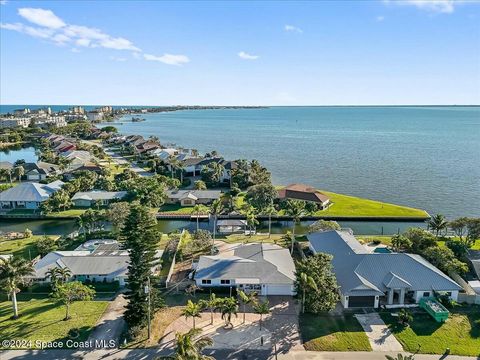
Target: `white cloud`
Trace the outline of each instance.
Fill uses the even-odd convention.
[[[99,41],[100,46],[107,48],[119,50],[123,50],[140,51],[140,49],[135,46],[134,46],[132,42],[126,39],[121,37],[117,38],[108,37],[108,38]]]
[[[76,43],[76,45],[84,47],[88,47],[90,45],[91,41],[90,39],[84,38],[79,38],[81,39],[77,39],[75,43]]]
[[[448,14],[454,12],[456,6],[462,4],[474,3],[478,3],[479,0],[421,0],[406,0],[400,1],[386,0],[382,1],[387,4],[403,5],[407,5],[414,6],[419,9],[437,13],[443,13]]]
[[[246,60],[255,60],[259,58],[259,57],[260,56],[256,55],[249,54],[243,51],[240,51],[238,54],[239,57]]]
[[[385,17],[383,16],[378,16],[374,19],[378,22],[383,22],[385,19]]]
[[[145,60],[150,61],[156,61],[164,63],[170,65],[175,65],[179,66],[189,62],[190,60],[187,56],[183,55],[181,55],[165,54],[161,56],[157,56],[149,54],[143,54]]]
[[[37,8],[18,8],[18,14],[30,22],[35,24],[41,26],[54,29],[58,29],[63,27],[66,25],[63,20],[58,17],[50,10],[41,9]]]
[[[75,53],[80,53],[81,51],[79,49],[75,48],[71,48],[71,51]]]
[[[7,4],[7,0],[0,0],[0,5],[6,5]]]
[[[33,37],[45,39],[50,39],[54,33],[53,29],[34,27],[26,26],[21,23],[0,23],[0,28],[8,30],[11,30],[26,34]]]
[[[155,61],[170,65],[182,65],[187,63],[191,60],[187,56],[170,54],[166,53],[161,56],[146,54],[131,41],[123,37],[115,37],[108,34],[99,29],[80,25],[68,24],[50,10],[37,8],[19,8],[18,14],[31,23],[37,25],[35,27],[26,25],[22,23],[0,23],[2,29],[10,30],[26,34],[33,37],[40,38],[51,41],[57,45],[63,45],[70,44],[74,47],[70,50],[74,52],[80,51],[75,47],[94,48],[104,48],[108,49],[128,51],[132,52],[132,56],[138,59],[142,58],[149,61]],[[112,57],[110,58],[117,61],[126,61],[126,59],[120,57],[116,58]]]
[[[284,26],[284,30],[288,32],[304,33],[302,32],[304,31],[300,28],[293,25],[288,25],[288,24]]]

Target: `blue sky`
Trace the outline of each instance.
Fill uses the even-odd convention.
[[[155,1],[29,1],[0,0],[1,22],[0,53],[0,100],[2,104],[71,104],[164,105],[182,104],[255,105],[480,104],[480,2],[447,0],[369,1],[319,1],[315,2],[259,1],[175,2]]]

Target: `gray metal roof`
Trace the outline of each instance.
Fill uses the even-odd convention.
[[[234,255],[229,257],[215,256],[201,256],[197,268],[195,276],[196,279],[258,279],[260,283],[269,284],[293,284],[295,277],[295,266],[288,250],[277,245],[271,244],[261,244],[254,243],[242,245],[234,249]]]
[[[167,197],[171,199],[178,199],[176,200],[182,199],[188,197],[190,193],[192,195],[198,199],[216,199],[220,198],[221,194],[221,190],[167,190],[166,193]]]
[[[48,184],[43,184],[32,182],[26,183],[22,183],[16,186],[6,190],[0,193],[0,201],[8,202],[9,201],[41,202],[47,200],[52,194],[60,189],[64,184],[62,181],[58,180]]]
[[[447,291],[459,290],[462,288],[446,275],[419,255],[402,253],[379,254],[375,253],[370,253],[356,240],[354,236],[340,231],[329,231],[310,234],[308,236],[311,248],[316,252],[321,252],[333,255],[332,264],[343,295],[364,295],[366,290],[371,295],[385,292],[390,288],[407,288],[414,291],[428,290]]]
[[[77,199],[86,200],[105,200],[120,199],[126,196],[127,195],[127,191],[118,191],[114,192],[104,191],[90,191],[88,192],[77,192],[72,198],[72,200],[79,200]]]

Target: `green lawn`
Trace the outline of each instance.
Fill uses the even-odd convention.
[[[75,209],[64,210],[66,211],[53,212],[48,214],[48,217],[70,217],[74,218],[79,216],[83,214],[87,209],[88,208],[84,208],[80,209],[74,208]]]
[[[31,237],[23,239],[10,240],[0,239],[0,254],[12,254],[15,256],[21,256],[27,259],[31,259],[35,258],[38,254],[36,249],[35,242],[44,235],[32,235]],[[55,235],[49,237],[58,239],[60,237]]]
[[[363,329],[356,319],[353,315],[337,316],[305,314],[300,316],[300,330],[305,349],[311,351],[372,351],[369,341]]]
[[[389,246],[391,245],[391,240],[392,236],[388,235],[358,235],[357,239],[362,241],[366,244],[367,244],[376,240],[380,241],[383,244]],[[480,250],[480,239],[477,239],[471,249],[476,250]],[[438,245],[441,247],[445,247],[446,246],[445,241],[438,241]],[[455,240],[458,240],[458,237],[454,237],[451,239]]]
[[[443,324],[435,322],[431,316],[426,313],[419,313],[414,315],[414,320],[408,328],[398,327],[396,319],[386,312],[380,314],[382,318],[391,328],[394,334],[406,351],[415,352],[420,344],[420,353],[435,354],[443,354],[447,348],[450,348],[451,354],[467,356],[480,356],[480,307],[470,307],[468,311],[456,311],[450,314],[449,319]]]
[[[49,299],[33,300],[18,303],[20,316],[16,321],[11,319],[12,313],[11,302],[0,302],[0,339],[19,339],[32,341],[32,347],[36,347],[34,342],[37,340],[44,341],[66,341],[70,330],[77,329],[79,336],[75,338],[75,341],[83,341],[87,339],[91,330],[105,310],[108,304],[106,301],[91,301],[77,302],[72,305],[70,313],[72,319],[63,322],[65,314],[65,307],[53,303]]]
[[[409,217],[428,218],[428,213],[423,210],[376,201],[347,195],[339,194],[321,190],[321,192],[330,197],[330,198],[333,203],[328,209],[316,212],[315,215],[320,216],[339,216],[352,217],[356,216],[369,217]]]
[[[192,214],[194,208],[192,207],[183,207],[178,204],[166,204],[159,208],[161,209],[157,212],[162,213],[182,214]]]

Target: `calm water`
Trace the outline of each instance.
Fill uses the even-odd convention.
[[[0,230],[4,232],[17,231],[21,232],[28,228],[35,234],[45,234],[49,235],[62,234],[67,234],[77,230],[74,220],[16,220],[0,219]],[[358,235],[368,235],[395,234],[398,232],[402,232],[411,227],[423,227],[424,223],[390,222],[339,222],[342,227],[349,227]],[[169,233],[176,230],[187,229],[192,232],[196,230],[196,221],[183,221],[159,220],[157,226],[158,230],[164,233]],[[272,233],[284,233],[291,230],[292,222],[282,221],[280,222],[272,222]],[[305,233],[311,221],[305,221],[296,226],[296,234]],[[199,222],[200,228],[213,231],[213,221],[207,222]],[[257,227],[257,232],[268,232],[268,221],[260,223]]]
[[[163,143],[174,143],[203,152],[216,150],[228,159],[246,158],[259,160],[271,170],[274,184],[301,182],[310,184],[322,189],[426,209],[430,213],[442,213],[451,218],[459,216],[480,216],[480,107],[273,107],[265,109],[183,111],[145,115],[146,122],[126,122],[117,126],[123,134],[157,135]]]
[[[12,164],[17,160],[23,159],[27,162],[35,162],[39,159],[38,158],[33,147],[27,147],[25,148],[8,150],[4,150],[0,151],[0,161],[7,161],[12,163]]]

